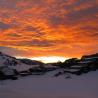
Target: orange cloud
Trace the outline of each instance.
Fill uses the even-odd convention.
[[[97,0],[57,0],[44,0],[46,1],[40,0],[26,0],[28,1],[20,0],[9,0],[9,2],[6,1],[8,0],[1,0],[0,3],[0,50],[6,52],[7,50],[11,54],[15,56],[26,56],[30,57],[39,56],[54,56],[75,57],[79,57],[84,54],[92,53],[93,52],[97,52],[98,46],[98,5]]]

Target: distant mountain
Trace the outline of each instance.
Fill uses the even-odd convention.
[[[96,54],[86,55],[82,56],[82,58],[80,59],[89,58],[98,58],[98,53],[94,53]]]
[[[1,52],[0,53],[0,70],[1,74],[2,72],[6,75],[14,75],[14,72],[12,71],[17,71],[19,73],[20,72],[27,71],[32,68],[38,66],[40,65],[38,64],[43,64],[41,62],[29,60],[27,59],[18,59],[14,57],[7,55]]]
[[[56,77],[60,75],[64,75],[67,77],[65,78],[70,78],[72,74],[77,75],[81,75],[87,73],[91,71],[95,71],[98,70],[98,53],[90,55],[85,55],[80,58],[82,59],[72,58],[65,60],[65,62],[59,62],[55,63],[45,64],[39,61],[27,59],[26,58],[24,59],[18,59],[14,57],[7,55],[1,52],[0,53],[0,80],[5,79],[17,79],[15,78],[20,76],[35,75],[42,75],[50,71],[54,71],[53,74],[54,77]]]
[[[0,66],[14,66],[21,63],[22,62],[19,62],[16,58],[5,54],[1,52],[0,53]]]
[[[7,55],[4,53],[0,52],[0,76],[1,74],[0,78],[3,74],[5,78],[6,75],[6,77],[10,77],[11,75],[11,77],[15,75],[16,75],[16,73],[20,74],[21,75],[26,75],[34,73],[35,74],[41,74],[46,72],[47,71],[54,70],[55,68],[49,65],[49,67],[43,63],[39,61],[27,59],[26,58],[24,59],[18,59],[14,57]]]
[[[22,59],[18,59],[14,57],[7,55],[1,52],[0,53],[0,66],[6,65],[9,66],[15,66],[19,64],[19,65],[23,64],[30,65],[34,66],[32,65],[40,65],[45,64],[39,61],[27,59],[28,58]]]
[[[28,65],[42,65],[45,64],[39,61],[29,59],[25,58],[23,59],[18,59],[19,61]]]

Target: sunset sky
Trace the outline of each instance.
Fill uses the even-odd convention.
[[[0,51],[17,57],[25,57],[29,58],[38,57],[53,57],[53,56],[70,58],[71,57],[80,57],[85,54],[89,54],[98,52],[98,0],[0,0]]]

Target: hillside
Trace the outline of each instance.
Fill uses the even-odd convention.
[[[88,56],[84,56],[80,59],[79,60],[75,59],[69,59],[62,63],[61,62],[50,64],[46,64],[41,63],[41,65],[31,65],[32,60],[27,60],[26,63],[22,63],[24,62],[24,59],[21,63],[21,60],[4,54],[2,53],[0,53],[0,71],[1,71],[0,75],[0,98],[98,98],[98,92],[97,94],[98,88],[97,84],[98,82],[98,61],[97,59],[98,57],[93,54],[93,55]],[[15,70],[16,70],[18,74],[15,74]],[[2,75],[2,71],[5,74],[3,75]],[[30,65],[27,65],[27,63],[30,63]],[[8,79],[12,79],[13,80],[8,80]],[[1,78],[2,76],[4,77],[2,78]],[[11,81],[14,80],[16,81]],[[2,68],[3,66],[3,70]]]
[[[20,76],[22,77],[30,75],[44,75],[50,72],[54,71],[52,75],[54,77],[58,77],[63,75],[67,78],[71,78],[73,75],[77,75],[77,76],[85,74],[89,72],[95,71],[98,70],[98,54],[94,54],[86,56],[82,56],[81,59],[73,58],[71,58],[64,61],[66,62],[60,62],[48,64],[45,64],[41,62],[33,60],[27,59],[18,59],[14,57],[9,56],[1,52],[0,53],[0,80],[4,80],[9,79],[15,80],[19,78]]]
[[[32,76],[24,77],[14,81],[1,81],[0,84],[0,98],[98,98],[98,92],[97,94],[98,88],[98,71],[94,72],[91,72],[87,74],[85,74],[81,76],[77,76],[73,75],[74,76],[70,79],[66,79],[63,77],[65,77],[64,75],[59,77],[52,77],[54,71],[53,71],[41,76],[32,75],[34,76]]]

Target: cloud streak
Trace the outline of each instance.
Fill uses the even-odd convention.
[[[20,54],[20,56],[27,56],[31,57],[38,56],[57,56],[74,57],[79,57],[84,54],[92,53],[93,52],[97,52],[98,47],[98,28],[97,30],[98,24],[98,0],[47,0],[8,0],[1,0],[0,3],[0,46],[5,48],[6,47],[10,47],[6,49],[10,50],[11,47],[12,52],[13,51],[17,53],[16,54],[10,53],[14,55]],[[21,54],[17,51],[21,50]],[[22,52],[23,51],[27,52],[26,53]]]

